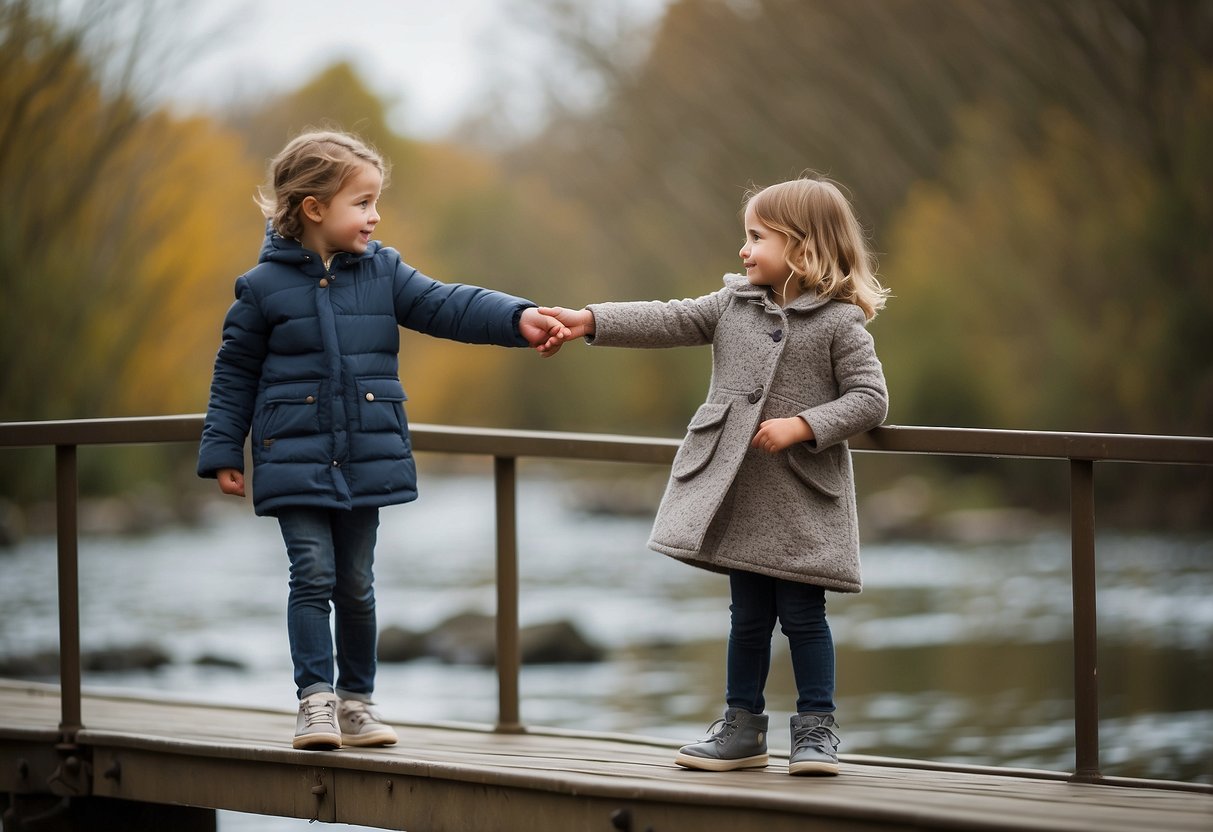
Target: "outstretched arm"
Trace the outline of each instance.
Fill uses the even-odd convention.
[[[726,289],[715,293],[698,298],[666,301],[642,301],[594,303],[579,311],[557,308],[542,310],[551,313],[566,325],[574,335],[584,335],[586,342],[597,346],[635,348],[665,348],[711,344],[716,325],[732,294]]]

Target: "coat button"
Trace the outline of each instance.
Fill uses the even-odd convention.
[[[339,467],[339,463],[337,460],[333,460],[331,464],[332,464],[333,467]]]
[[[315,402],[315,397],[311,395],[308,395],[305,400],[306,404],[311,404]]]
[[[374,401],[375,398],[373,393],[369,392],[368,391],[365,395],[365,399],[368,401]]]
[[[781,329],[778,329],[770,333],[771,339],[775,342],[781,341],[783,337],[783,333]]]
[[[758,387],[749,393],[747,398],[750,404],[757,403],[762,399],[763,393],[763,387]]]
[[[323,278],[319,281],[319,285],[322,289],[323,288],[327,287],[329,285],[329,281],[327,279]]]

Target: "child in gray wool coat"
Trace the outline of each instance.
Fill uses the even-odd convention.
[[[596,346],[649,347],[712,345],[713,369],[707,400],[696,412],[674,461],[648,546],[694,566],[728,574],[731,592],[731,625],[727,654],[725,710],[705,740],[682,747],[674,761],[684,767],[717,771],[768,765],[764,689],[770,665],[771,638],[777,620],[789,641],[798,697],[791,727],[790,774],[834,775],[838,770],[834,693],[834,646],[825,611],[825,591],[860,592],[861,580],[853,472],[846,439],[879,425],[887,414],[887,390],[867,324],[884,305],[888,292],[875,276],[875,262],[849,202],[833,181],[807,176],[750,193],[744,213],[745,242],[739,252],[746,273],[725,275],[723,288],[696,299],[592,304],[581,310],[540,308]]]

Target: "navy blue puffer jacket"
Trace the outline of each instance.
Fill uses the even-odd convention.
[[[364,255],[337,253],[327,271],[319,256],[292,240],[268,234],[257,266],[235,281],[236,299],[224,322],[199,453],[198,474],[212,478],[223,468],[244,469],[244,441],[251,431],[255,513],[269,516],[285,505],[332,508],[379,507],[416,499],[416,475],[398,369],[399,325],[434,336],[472,343],[526,346],[517,326],[523,310],[535,303],[469,285],[439,283],[404,263],[397,251],[372,241]]]

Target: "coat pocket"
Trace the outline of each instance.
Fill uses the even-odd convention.
[[[685,480],[700,472],[709,462],[714,454],[724,428],[731,402],[717,403],[708,402],[700,406],[689,425],[687,434],[675,457],[671,472],[674,479]]]
[[[404,422],[403,404],[407,399],[401,383],[397,377],[370,377],[357,379],[357,389],[359,413],[361,429],[366,432],[382,432],[387,431],[399,433],[403,430]]]
[[[844,491],[844,481],[840,470],[841,456],[845,451],[845,445],[835,445],[815,454],[803,443],[796,443],[788,449],[787,458],[790,466],[796,475],[805,483],[825,496],[836,499],[842,496]]]
[[[268,443],[280,438],[314,435],[319,432],[318,398],[320,381],[315,380],[283,382],[268,385],[264,393],[263,417],[258,435],[253,436],[255,442]]]

